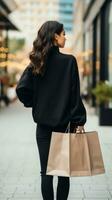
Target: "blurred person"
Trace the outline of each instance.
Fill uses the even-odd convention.
[[[66,39],[65,34],[64,25],[56,21],[47,21],[42,25],[38,31],[37,36],[33,43],[33,48],[29,55],[30,61],[29,65],[25,69],[17,85],[16,90],[17,95],[19,99],[24,105],[26,107],[32,107],[32,114],[34,122],[37,124],[36,129],[36,139],[39,152],[40,163],[41,169],[41,189],[43,200],[54,200],[53,176],[49,175],[46,175],[47,163],[49,150],[52,131],[61,132],[65,132],[69,122],[70,122],[70,132],[75,132],[77,128],[80,132],[84,132],[84,125],[86,122],[86,110],[83,104],[80,93],[80,85],[78,68],[76,59],[73,55],[61,53],[58,48],[64,48]],[[58,176],[58,181],[57,185],[56,198],[58,200],[67,200],[69,192],[70,184],[70,178],[66,177]]]

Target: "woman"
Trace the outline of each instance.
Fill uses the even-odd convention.
[[[46,175],[47,162],[50,143],[51,135],[52,131],[65,132],[69,121],[70,123],[70,130],[71,132],[75,131],[76,127],[80,132],[84,131],[84,125],[86,121],[86,111],[81,99],[80,92],[80,86],[77,62],[73,55],[65,54],[60,52],[59,49],[64,47],[66,38],[64,29],[63,24],[56,21],[46,21],[41,27],[38,32],[37,37],[33,43],[33,48],[29,56],[31,62],[25,69],[17,86],[16,91],[18,97],[25,107],[32,107],[32,113],[34,121],[37,125],[36,132],[36,139],[39,151],[41,170],[41,189],[42,195],[44,200],[54,200],[53,181],[53,176]],[[58,182],[56,196],[56,200],[67,200],[69,192],[70,182],[69,177],[58,177]]]

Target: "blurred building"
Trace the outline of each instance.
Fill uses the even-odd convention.
[[[0,3],[0,67],[4,67],[6,70],[7,66],[6,67],[3,61],[7,61],[8,57],[8,35],[9,31],[18,31],[18,29],[10,19],[9,16],[10,13],[15,10],[17,6],[15,2],[16,1],[11,0],[7,1],[5,0],[1,0]]]
[[[67,39],[66,42],[66,48],[68,52],[71,51],[72,51],[73,41],[73,27],[74,11],[74,0],[59,0],[59,21],[63,23],[64,25],[65,30]]]
[[[111,85],[112,83],[112,0],[76,0],[75,4],[74,5],[75,12],[74,21],[74,51],[78,57],[79,57],[82,62],[80,68],[81,66],[82,75],[84,82],[85,87],[84,92],[86,88],[88,94],[91,94],[91,89],[94,88],[99,81],[103,81],[108,80]],[[112,114],[111,113],[111,117],[109,117],[112,109],[110,104],[108,104],[108,108],[104,114],[106,117],[106,113],[109,113],[107,118],[109,122],[108,117],[112,118]],[[97,105],[95,99],[92,95],[90,99],[90,104],[93,106]],[[112,125],[112,120],[111,123]]]
[[[18,10],[17,10],[10,15],[11,19],[15,19],[14,20],[20,29],[21,31],[21,33],[14,33],[12,36],[18,37],[25,38],[28,49],[32,47],[33,40],[35,39],[37,32],[37,31],[44,22],[48,20],[55,20],[59,21],[63,23],[66,31],[67,39],[66,44],[65,51],[71,51],[72,47],[73,35],[72,29],[73,31],[73,4],[74,0],[28,0],[16,0],[16,1],[18,5]]]
[[[84,6],[84,0],[78,0],[80,1],[75,1],[74,6],[74,16],[73,25],[74,23],[73,30],[74,39],[73,41],[74,49],[74,53],[78,55],[81,54],[82,50],[83,52],[83,22],[82,18],[83,20]]]
[[[9,103],[8,99],[6,95],[6,91],[8,80],[7,65],[9,49],[8,48],[8,41],[9,37],[8,35],[9,31],[18,31],[18,29],[11,20],[10,21],[9,15],[15,8],[16,10],[17,5],[16,5],[15,1],[11,0],[1,0],[0,3],[0,101],[3,100],[5,101],[6,105]]]
[[[16,37],[23,37],[26,39],[26,43],[28,47],[32,47],[32,43],[36,36],[37,32],[37,31],[39,28],[45,21],[53,19],[55,20],[59,19],[59,14],[58,9],[59,11],[59,5],[57,0],[51,0],[53,1],[47,0],[16,0],[19,9],[12,13],[11,18],[14,18],[15,21],[18,26],[19,28],[20,26],[21,33],[16,34]]]
[[[0,3],[0,46],[6,45],[4,46],[7,47],[8,47],[8,31],[11,30],[18,30],[18,29],[14,24],[9,18],[9,14],[17,7],[16,3],[12,0],[7,1],[5,0],[1,0]],[[5,41],[4,39],[5,37]]]
[[[75,3],[74,10],[75,8],[74,25],[74,54],[76,54],[81,60],[83,66],[82,67],[82,72],[86,80],[89,87],[93,88],[99,80],[109,80],[110,83],[112,83],[112,37],[112,0],[98,0],[100,1],[94,0],[79,0],[81,1],[76,0]]]
[[[77,60],[80,73],[80,78],[82,78],[83,68],[83,22],[82,18],[83,20],[84,6],[84,0],[75,0],[74,5],[74,13],[73,28],[73,54],[76,56]],[[83,90],[82,84],[81,86],[81,90]],[[84,86],[84,83],[83,84]]]
[[[73,19],[74,15],[73,17],[74,12],[73,3],[74,5],[74,0],[59,0],[59,19],[64,25],[66,31],[68,32],[72,32],[73,28]]]
[[[97,82],[101,80],[108,80],[111,84],[112,82],[112,0],[103,0],[95,1],[89,0],[86,8],[85,9],[83,17],[84,29],[84,51],[88,54],[84,56],[85,64],[85,73],[88,77],[88,84],[91,88],[95,87]]]

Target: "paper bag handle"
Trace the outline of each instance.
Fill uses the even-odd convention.
[[[67,127],[65,131],[65,133],[70,133],[70,122],[69,122]],[[83,132],[77,131],[77,128],[75,132],[72,133],[79,134],[84,134],[85,132],[84,130]]]
[[[67,127],[65,131],[65,133],[70,133],[70,122],[69,122]]]

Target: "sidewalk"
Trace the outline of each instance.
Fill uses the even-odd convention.
[[[40,165],[38,156],[38,152],[36,142],[35,132],[36,124],[32,121],[31,109],[24,108],[21,103],[15,102],[7,108],[0,110],[0,200],[42,200],[40,189]],[[104,161],[106,173],[105,174],[89,177],[77,177],[71,178],[71,186],[68,200],[112,200],[112,127],[99,127],[97,118],[89,108],[88,113],[88,119],[87,123],[85,127],[87,131],[96,130],[98,131],[100,143]],[[54,177],[54,186],[56,189],[57,178],[58,177]]]

